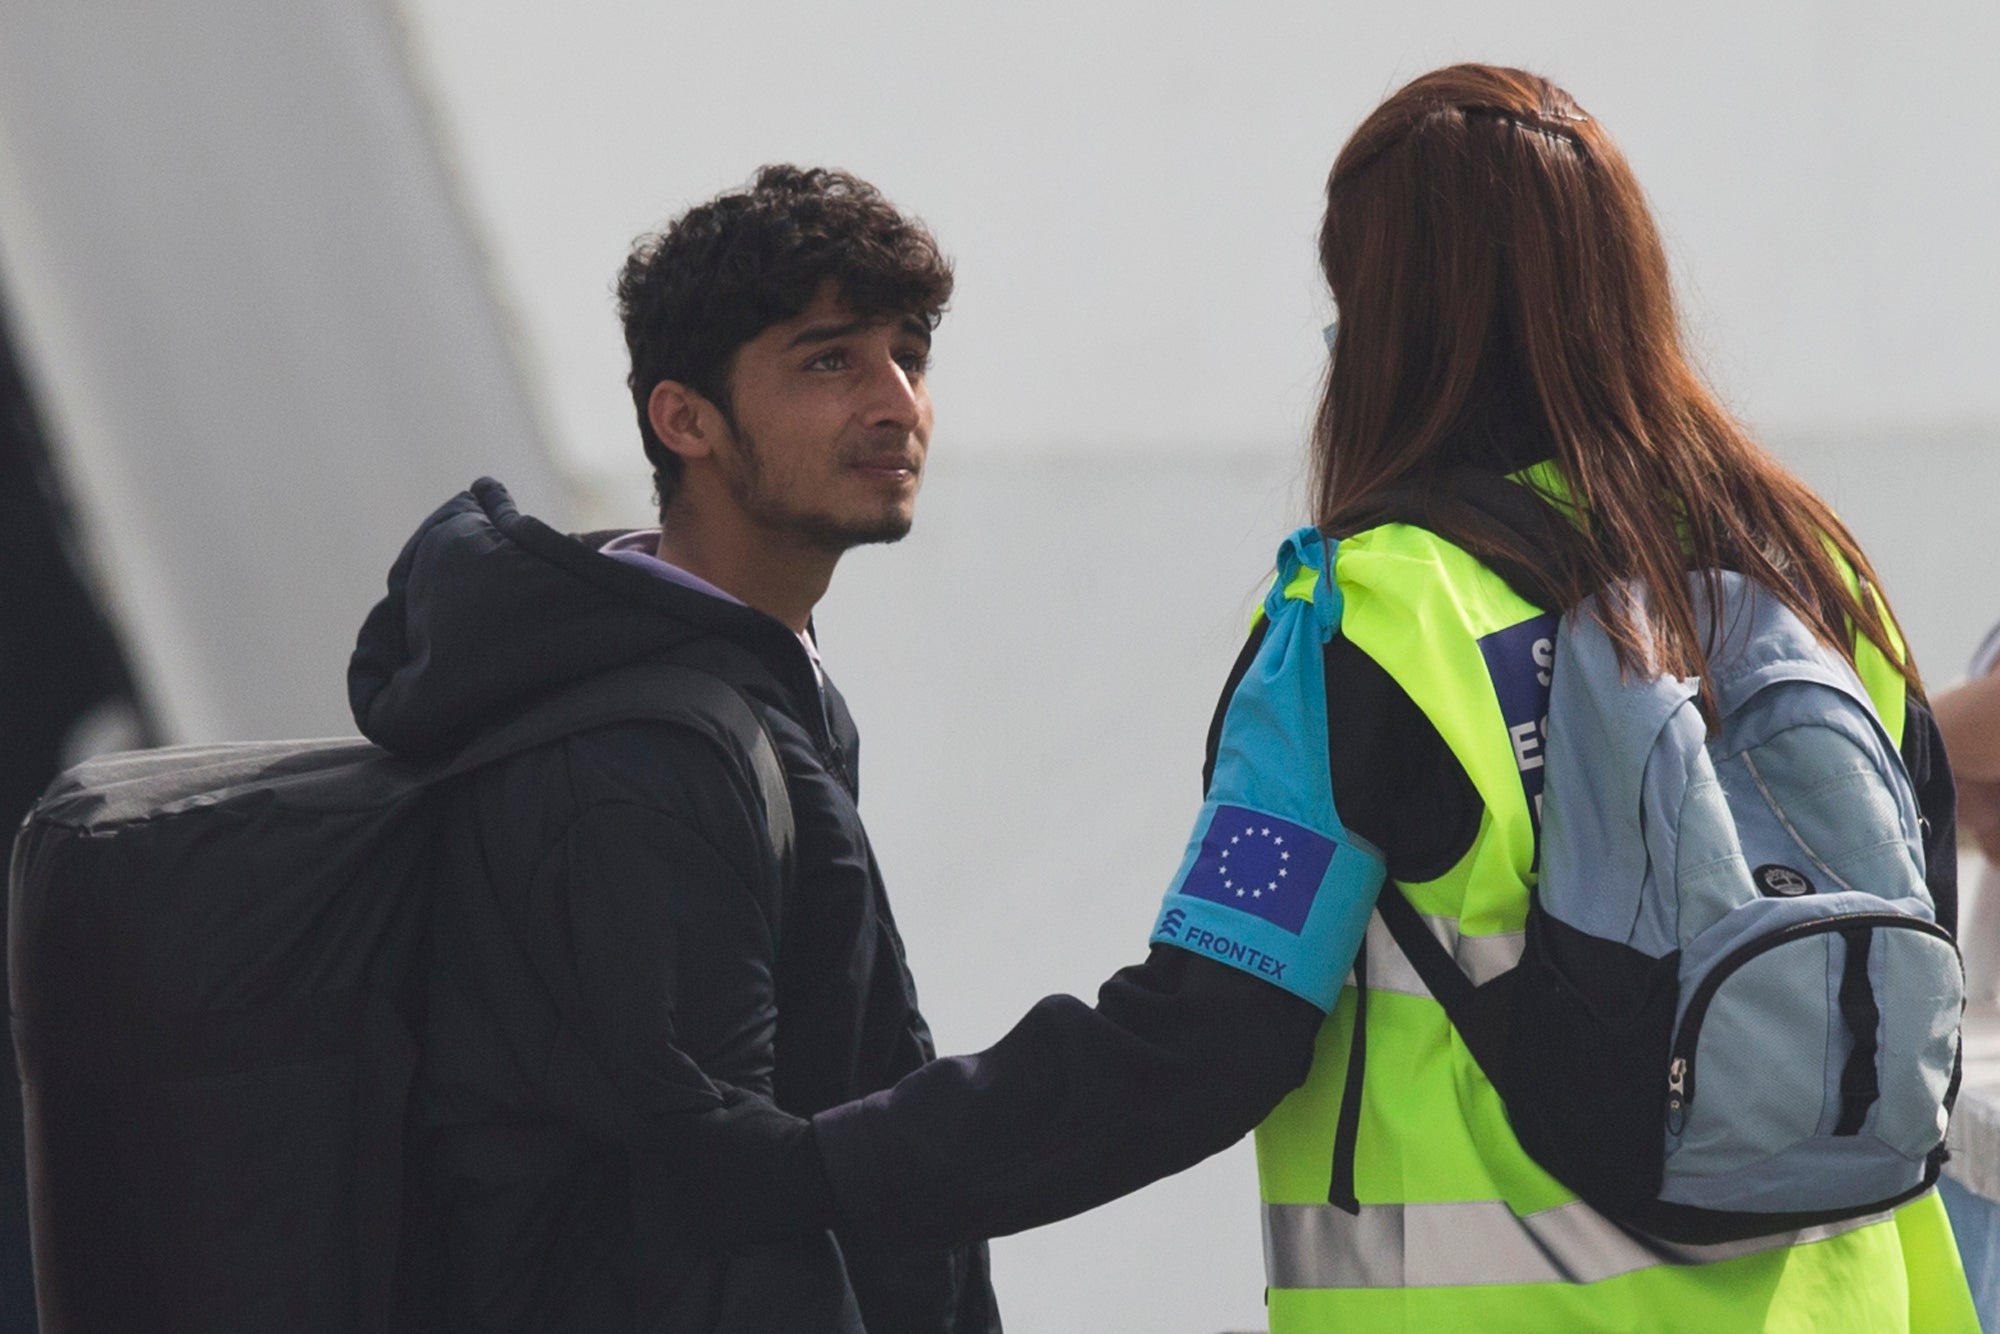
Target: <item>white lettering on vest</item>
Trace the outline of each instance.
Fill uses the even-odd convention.
[[[1526,722],[1509,728],[1509,733],[1518,767],[1522,772],[1541,767],[1544,762],[1541,749],[1546,727],[1546,714],[1541,720]]]

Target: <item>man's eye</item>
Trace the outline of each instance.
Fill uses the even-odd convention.
[[[846,365],[846,356],[843,349],[829,349],[814,356],[806,365],[806,369],[811,370],[836,371],[844,369]]]
[[[925,373],[930,363],[930,358],[928,352],[914,351],[897,355],[898,363],[902,368],[907,376],[917,376]]]

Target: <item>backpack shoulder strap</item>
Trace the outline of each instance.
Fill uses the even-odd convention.
[[[681,727],[709,739],[724,751],[727,763],[740,766],[760,797],[781,895],[787,891],[795,876],[794,815],[776,745],[737,684],[721,675],[682,662],[651,660],[600,673],[541,700],[480,737],[426,775],[426,782],[439,782],[588,729],[619,722],[656,721]],[[569,1010],[574,990],[562,981],[569,973],[563,955],[552,950],[547,933],[535,931],[511,902],[499,902],[498,924],[524,952],[560,1016],[578,1035],[578,1056],[614,1095],[608,1103],[589,1099],[591,1133],[619,1136],[642,1133],[650,1117],[712,1107],[718,1097],[710,1079],[693,1057],[677,1045],[655,1052],[651,1067],[640,1069],[582,1037],[593,1025]],[[503,987],[490,995],[506,1025],[539,1023],[517,993]]]
[[[610,670],[551,696],[473,740],[426,776],[431,783],[454,777],[521,752],[591,728],[622,721],[651,720],[682,724],[709,736],[742,758],[764,808],[767,838],[782,876],[788,877],[793,863],[795,824],[782,763],[766,728],[737,687],[711,672],[669,662],[646,662]]]
[[[1382,497],[1366,521],[1406,523],[1424,529],[1466,548],[1524,600],[1540,608],[1560,609],[1561,600],[1544,569],[1560,557],[1568,519],[1530,488],[1484,468],[1462,467],[1448,471],[1428,484],[1394,487]],[[1450,1019],[1477,1063],[1497,1087],[1502,1085],[1509,973],[1476,987],[1444,944],[1426,926],[1414,906],[1392,880],[1378,898],[1377,909],[1391,937]],[[1534,562],[1532,553],[1547,553],[1548,561]]]
[[[1447,1013],[1475,1060],[1496,1086],[1501,1086],[1506,1017],[1503,999],[1511,977],[1511,971],[1477,986],[1466,976],[1449,950],[1426,926],[1410,900],[1391,882],[1377,900],[1377,908],[1389,933],[1431,993]]]

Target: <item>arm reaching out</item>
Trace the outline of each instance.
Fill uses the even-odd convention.
[[[1122,970],[1102,986],[1095,1008],[1067,995],[1044,998],[997,1044],[982,1053],[934,1061],[880,1094],[821,1113],[812,1124],[839,1214],[841,1235],[870,1245],[943,1244],[1019,1231],[1074,1215],[1193,1165],[1247,1134],[1307,1073],[1322,1015],[1316,1007],[1251,975],[1168,946],[1160,946],[1141,964]]]

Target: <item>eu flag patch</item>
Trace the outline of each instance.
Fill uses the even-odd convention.
[[[1233,805],[1216,806],[1197,858],[1178,889],[1183,894],[1223,904],[1271,923],[1295,935],[1300,934],[1338,844],[1312,830],[1268,814]]]

